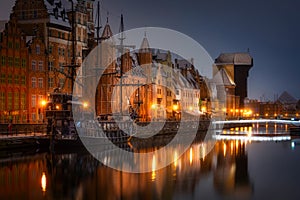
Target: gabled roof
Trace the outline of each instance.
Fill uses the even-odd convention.
[[[252,58],[249,53],[221,53],[218,58],[215,59],[215,63],[218,64],[226,64],[243,65],[251,65],[252,67]]]

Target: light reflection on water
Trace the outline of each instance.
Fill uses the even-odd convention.
[[[199,142],[194,144],[179,158],[175,147],[173,153],[174,162],[164,169],[156,170],[157,162],[160,162],[155,155],[147,163],[152,165],[152,172],[138,174],[124,173],[109,168],[100,163],[86,152],[62,153],[53,154],[43,153],[22,157],[7,159],[0,161],[0,199],[201,199],[221,199],[225,198],[234,199],[245,199],[252,198],[256,199],[298,197],[297,188],[300,177],[300,146],[291,147],[291,141],[279,142],[261,142],[230,140],[218,141],[210,153],[206,155],[208,143]],[[267,132],[283,133],[285,129],[278,126],[273,128],[269,126]],[[265,131],[255,127],[238,129],[237,131],[246,132]],[[148,152],[147,148],[139,151]],[[135,161],[137,165],[142,163]],[[154,150],[149,147],[149,151]]]

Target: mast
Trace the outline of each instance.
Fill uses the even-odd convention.
[[[121,14],[121,21],[119,31],[120,35],[121,34],[119,38],[120,42],[120,51],[121,57],[120,74],[120,113],[122,116],[122,95],[123,97],[122,92],[122,87],[123,81],[122,77],[123,73],[123,57],[122,59],[124,48],[123,43],[125,38],[124,33],[124,29],[123,14]]]
[[[75,45],[76,36],[75,21],[75,19],[74,4],[73,0],[71,0],[72,8],[72,51],[71,68],[71,91],[73,92],[75,73],[76,73],[75,70],[76,70],[75,61],[76,57],[75,59],[76,54]]]
[[[96,81],[99,75],[99,73],[98,71],[100,70],[99,63],[99,56],[101,56],[102,58],[101,51],[101,46],[99,46],[99,45],[101,41],[100,34],[100,30],[102,27],[100,11],[100,1],[98,1],[97,4],[97,11],[96,15],[97,19],[97,25],[96,30],[97,38],[96,37],[97,44],[97,61],[97,65],[99,65],[95,68],[96,72]],[[95,102],[96,114],[98,114],[98,103],[97,99],[99,91],[98,92],[98,88],[96,89]],[[101,97],[100,96],[100,101],[101,101]],[[101,106],[101,102],[100,103]],[[100,109],[101,111],[101,108]]]
[[[101,21],[100,8],[100,3],[98,0],[97,5],[97,26],[96,28],[97,32],[97,36],[96,40],[97,42],[97,46],[100,42],[100,30],[102,27]]]

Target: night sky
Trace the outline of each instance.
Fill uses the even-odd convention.
[[[249,48],[251,56],[254,58],[254,65],[250,72],[248,82],[249,89],[248,94],[249,98],[255,98],[261,100],[274,100],[274,95],[280,95],[283,91],[287,91],[296,98],[300,99],[300,68],[298,59],[300,59],[299,39],[300,35],[300,1],[296,0],[204,0],[185,1],[181,0],[166,1],[156,0],[141,1],[139,0],[101,0],[102,7],[101,11],[102,23],[104,26],[107,15],[109,11],[109,21],[114,33],[118,32],[121,11],[124,16],[125,29],[128,29],[148,26],[168,28],[181,32],[191,37],[200,43],[214,59],[221,53],[228,52],[246,52]],[[14,0],[0,0],[0,19],[8,19]]]

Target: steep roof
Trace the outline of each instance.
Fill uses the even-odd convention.
[[[145,53],[150,51],[150,47],[147,37],[145,36],[142,41],[140,48],[141,49],[138,51],[143,52]]]
[[[245,53],[241,52],[243,53],[224,53],[220,54],[218,58],[215,59],[215,63],[218,64],[226,64],[243,65],[251,65],[252,67],[252,58],[249,53]]]
[[[113,34],[111,30],[110,26],[108,22],[108,18],[107,17],[107,22],[103,30],[103,32],[101,38],[102,39],[108,39],[113,36]]]

